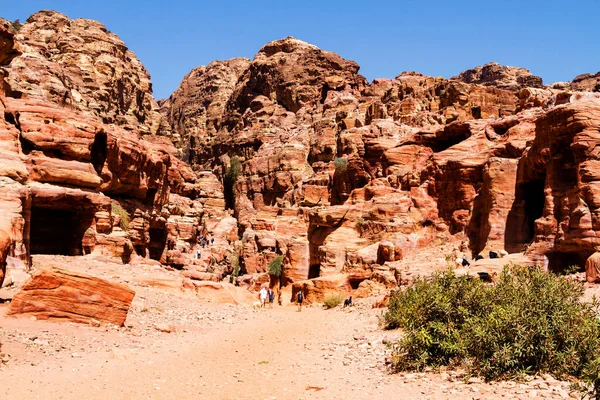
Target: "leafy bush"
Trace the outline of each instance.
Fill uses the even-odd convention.
[[[233,277],[235,277],[239,276],[240,272],[240,268],[239,257],[238,255],[234,255],[232,258],[231,264],[233,268],[233,274],[232,272]]]
[[[129,213],[118,204],[116,203],[112,203],[111,206],[112,214],[116,215],[120,217],[120,222],[119,224],[121,228],[125,231],[129,230],[130,217]]]
[[[279,255],[269,263],[268,268],[269,274],[275,276],[280,277],[282,272],[282,267],[283,255]]]
[[[346,158],[343,158],[339,157],[341,158],[336,158],[334,161],[335,171],[339,173],[343,173],[347,171],[348,162]]]
[[[11,22],[13,33],[15,33],[15,34],[22,28],[23,24],[21,23],[19,19],[17,19]]]
[[[337,293],[331,293],[326,295],[323,302],[324,306],[328,309],[334,308],[340,304],[344,301],[344,297],[341,294]]]
[[[230,164],[226,172],[225,179],[232,182],[238,181],[237,180],[242,171],[242,166],[239,157],[235,156],[230,159]]]
[[[543,271],[538,268],[526,268],[512,265],[505,268],[495,285],[486,285],[477,279],[456,276],[451,270],[438,273],[427,279],[421,279],[405,290],[393,294],[382,320],[387,328],[402,328],[404,332],[394,350],[394,365],[397,370],[420,370],[424,368],[459,365],[464,367],[471,373],[481,375],[488,379],[509,378],[522,373],[550,373],[558,377],[575,376],[594,383],[593,375],[600,371],[600,361],[593,357],[600,344],[600,326],[596,316],[599,304],[580,302],[583,285]]]

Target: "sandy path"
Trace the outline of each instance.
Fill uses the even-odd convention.
[[[348,393],[359,390],[362,394],[354,398],[377,398],[377,386],[370,383],[387,379],[384,374],[359,369],[366,367],[361,363],[348,363],[345,367],[342,361],[329,355],[329,347],[333,342],[355,340],[347,334],[364,330],[364,321],[348,313],[332,311],[325,315],[323,310],[309,308],[298,314],[291,306],[251,314],[247,320],[223,325],[209,330],[176,334],[163,334],[163,340],[138,349],[129,348],[126,343],[117,343],[118,347],[101,351],[84,351],[56,360],[46,358],[28,365],[20,365],[15,369],[10,367],[0,372],[0,397],[4,399],[42,398],[63,399],[78,399],[83,393],[87,399],[126,399],[149,398],[163,399],[204,398],[226,399],[233,398],[346,398]]]
[[[86,399],[332,399],[434,399],[569,398],[569,384],[538,378],[526,383],[500,382],[485,384],[476,379],[468,384],[454,373],[388,374],[384,364],[388,350],[381,339],[394,334],[379,330],[377,323],[378,310],[371,309],[368,299],[351,310],[306,308],[300,313],[292,306],[276,307],[271,310],[254,310],[249,307],[212,304],[200,301],[195,294],[179,290],[177,285],[157,288],[138,282],[152,279],[161,283],[177,282],[178,274],[153,265],[122,266],[104,260],[49,258],[37,257],[36,262],[57,261],[79,271],[129,285],[137,291],[124,328],[94,327],[4,317],[7,304],[0,304],[0,339],[2,351],[10,355],[10,363],[0,366],[0,400],[49,399],[81,400]],[[165,333],[154,329],[163,324],[176,326],[175,332]]]
[[[489,399],[512,398],[567,398],[569,394],[559,382],[534,381],[527,384],[505,383],[486,384],[482,383],[465,384],[463,380],[453,379],[445,374],[388,374],[383,364],[386,350],[380,341],[387,334],[377,329],[374,310],[358,310],[350,312],[309,308],[298,314],[293,307],[277,307],[273,310],[255,311],[247,309],[235,320],[220,316],[219,323],[208,327],[192,327],[187,332],[140,334],[134,330],[106,330],[25,320],[0,319],[0,337],[5,345],[4,350],[19,359],[0,369],[0,398],[4,400],[21,399],[278,399],[440,399],[473,398]],[[42,331],[51,342],[43,352],[34,352],[18,341],[11,340],[12,325],[18,325],[18,333],[26,337]],[[213,315],[232,309],[221,306],[208,306]],[[74,344],[63,351],[55,353],[59,343]]]

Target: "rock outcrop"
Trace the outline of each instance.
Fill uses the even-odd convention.
[[[226,203],[238,219],[241,244],[237,249],[241,272],[260,276],[278,254],[285,255],[280,283],[310,292],[315,299],[323,296],[321,281],[347,282],[336,289],[342,292],[362,288],[386,287],[407,281],[416,271],[445,265],[444,259],[468,259],[491,250],[525,251],[529,261],[555,268],[568,262],[582,266],[595,247],[595,229],[574,224],[584,213],[583,222],[595,220],[593,184],[579,183],[587,163],[593,163],[597,117],[594,109],[600,102],[593,94],[577,93],[574,85],[543,86],[542,80],[525,69],[491,63],[463,73],[452,79],[434,78],[410,71],[391,79],[377,79],[369,84],[358,72],[358,64],[294,38],[285,38],[265,45],[249,63],[237,59],[215,63],[191,72],[169,99],[163,102],[163,110],[182,153],[189,152],[194,168],[213,171],[224,184]],[[219,76],[211,92],[201,78],[189,81],[198,71]],[[199,124],[183,124],[182,115],[199,116]],[[216,97],[219,101],[207,121],[204,116]],[[564,204],[556,223],[547,222],[560,208]],[[565,159],[560,170],[553,157]],[[572,226],[563,235],[560,226]]]
[[[199,159],[197,142],[206,140],[216,134],[219,122],[224,118],[224,113],[227,102],[232,93],[239,78],[249,65],[250,59],[241,58],[224,61],[215,61],[206,66],[197,67],[185,76],[176,92],[168,99],[161,101],[161,110],[168,120],[172,122],[173,134],[171,138],[177,148],[188,150],[181,156],[185,161]]]
[[[152,259],[175,268],[217,269],[223,274],[229,268],[231,230],[236,223],[226,210],[222,185],[210,172],[196,173],[177,157],[177,150],[165,135],[170,131],[152,95],[149,75],[132,52],[100,23],[82,19],[72,20],[57,12],[43,11],[32,15],[15,35],[9,24],[0,24],[0,166],[0,270],[4,272],[6,256],[16,257],[29,266],[31,254],[85,255],[119,257],[126,263],[138,258]],[[195,256],[195,249],[200,248],[199,237],[210,235],[215,242],[202,260]]]
[[[600,72],[594,74],[590,74],[590,73],[578,75],[571,83],[572,89],[578,91],[583,91],[600,92]]]
[[[487,86],[494,86],[502,89],[517,90],[524,88],[543,88],[542,78],[531,74],[530,71],[524,68],[508,66],[503,66],[497,63],[490,63],[464,71],[452,79],[459,80],[468,83],[481,84]]]
[[[599,245],[596,155],[600,117],[596,75],[581,75],[572,82],[543,86],[541,79],[521,68],[487,64],[446,80],[412,72],[367,83],[356,63],[291,37],[267,43],[252,60],[241,58],[216,62],[192,70],[169,99],[154,102],[148,73],[121,40],[96,21],[72,20],[56,12],[44,11],[33,15],[15,36],[8,24],[0,24],[0,229],[0,264],[3,277],[7,256],[29,264],[32,253],[120,257],[125,262],[154,262],[184,270],[181,281],[204,292],[235,299],[224,279],[252,289],[269,281],[268,264],[283,255],[281,275],[269,284],[287,286],[285,293],[302,290],[316,302],[329,291],[379,294],[428,271],[463,259],[477,267],[474,256],[503,249],[520,259],[556,270],[572,265],[583,266]]]
[[[100,323],[109,323],[119,326],[123,326],[126,319],[128,310],[135,295],[134,291],[123,285],[113,283],[97,278],[54,268],[40,270],[27,282],[22,290],[15,295],[6,315],[34,317],[40,320],[50,320],[67,321],[94,325]]]
[[[116,35],[107,30],[105,26],[97,21],[82,19],[72,20],[58,12],[50,11],[41,11],[29,17],[16,36],[16,47],[22,54],[11,63],[7,80],[14,96],[32,98],[76,110],[81,114],[95,116],[103,123],[119,125],[127,130],[153,134],[160,132],[162,119],[156,102],[153,97],[149,74],[137,58]]]

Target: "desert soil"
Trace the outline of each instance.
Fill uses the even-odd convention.
[[[192,294],[178,290],[138,284],[143,276],[155,273],[156,266],[138,266],[126,269],[105,263],[86,262],[68,263],[71,268],[126,282],[137,291],[125,327],[96,327],[4,317],[7,304],[0,304],[0,342],[9,362],[0,365],[0,398],[4,400],[17,399],[275,399],[358,399],[555,398],[577,397],[570,389],[570,383],[557,381],[548,376],[535,378],[522,382],[498,382],[489,384],[459,376],[456,372],[391,374],[384,363],[390,352],[384,343],[394,338],[398,333],[382,331],[378,326],[379,310],[371,309],[367,300],[350,309],[325,310],[317,307],[306,307],[301,313],[293,306],[276,306],[272,309],[258,310],[248,306],[215,304],[199,300]],[[113,268],[122,268],[117,278]]]

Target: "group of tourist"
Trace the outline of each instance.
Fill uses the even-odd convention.
[[[208,236],[200,235],[198,243],[204,248],[212,244],[214,244],[214,238],[209,238]]]
[[[267,300],[269,304],[269,308],[273,308],[273,306],[275,295],[274,291],[270,288],[267,289],[265,286],[262,286],[260,291],[259,292],[259,296],[261,307],[261,308],[265,308]]]
[[[200,244],[202,248],[206,248],[206,247],[211,245],[214,244],[214,238],[209,238],[208,236],[200,235],[198,239],[198,243]],[[195,254],[195,258],[198,259],[202,258],[201,257],[201,251],[202,250],[198,249]]]
[[[273,305],[275,297],[275,292],[270,288],[265,287],[267,286],[262,286],[259,293],[260,304],[261,308],[265,308],[268,300],[269,308],[273,308]],[[298,307],[298,311],[301,311],[304,297],[302,290],[299,290],[296,296],[297,305]],[[281,301],[280,304],[281,306]]]

